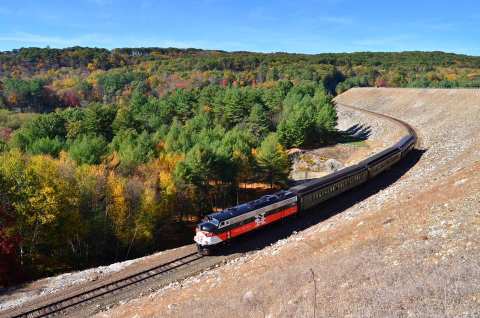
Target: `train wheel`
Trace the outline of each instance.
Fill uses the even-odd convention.
[[[203,246],[197,244],[197,248],[198,254],[202,255],[203,256],[207,256],[211,255],[212,251],[211,252],[211,248],[210,248]]]

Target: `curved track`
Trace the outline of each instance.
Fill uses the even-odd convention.
[[[414,136],[417,140],[417,145],[419,141],[418,136],[414,128],[410,125],[404,121],[395,118],[387,115],[367,110],[354,106],[345,104],[343,103],[336,103],[336,105],[340,105],[343,107],[352,109],[361,112],[367,113],[373,116],[377,117],[382,118],[395,123],[401,126],[407,130],[409,134]]]
[[[90,303],[105,296],[114,294],[158,277],[169,275],[174,271],[178,271],[188,266],[201,265],[198,261],[205,257],[195,253],[191,253],[163,264],[156,266],[147,269],[117,280],[103,284],[97,287],[86,288],[70,296],[58,296],[52,295],[52,302],[42,305],[30,304],[28,308],[16,308],[0,313],[0,316],[13,317],[43,317],[57,315],[86,303]],[[337,103],[337,105],[357,111],[366,113],[395,123],[407,130],[408,134],[412,135],[418,138],[416,132],[408,123],[390,116],[366,110],[353,106],[341,103]],[[228,257],[221,257],[221,259],[206,266],[203,263],[197,271],[206,269],[225,260]]]

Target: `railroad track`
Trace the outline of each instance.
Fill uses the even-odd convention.
[[[354,106],[342,103],[336,103],[336,105],[340,105],[343,107],[352,109],[361,112],[369,114],[376,117],[382,118],[401,126],[407,130],[409,134],[412,134],[417,140],[417,146],[421,143],[418,135],[416,131],[411,125],[404,121],[387,115],[367,110]]]
[[[383,118],[392,122],[394,122],[402,126],[408,130],[408,132],[416,136],[417,138],[417,134],[413,127],[404,121],[401,120],[387,115],[371,111],[354,106],[342,103],[335,103],[338,105],[355,110],[361,112],[367,113],[374,116],[378,117]]]
[[[343,107],[369,114],[375,117],[382,118],[386,120],[394,123],[402,127],[407,130],[408,133],[412,135],[416,138],[415,148],[420,149],[422,149],[422,144],[423,144],[421,136],[419,136],[417,132],[411,125],[404,121],[381,113],[370,111],[365,109],[350,105],[342,103],[336,103],[336,105],[340,105]]]
[[[26,311],[17,311],[8,317],[19,318],[31,318],[52,316],[65,310],[91,301],[108,294],[112,294],[116,292],[138,284],[155,277],[169,273],[196,261],[204,257],[195,252],[160,265],[152,267],[148,269],[100,286],[86,290],[80,293],[60,299],[52,303],[36,308],[30,309]]]

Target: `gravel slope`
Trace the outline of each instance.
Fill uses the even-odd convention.
[[[207,314],[211,317],[313,317],[314,311],[317,317],[480,317],[480,177],[479,148],[476,142],[480,137],[480,94],[478,90],[353,89],[335,98],[337,102],[357,106],[391,115],[410,123],[420,135],[422,150],[413,152],[407,160],[372,183],[318,209],[315,213],[338,212],[328,219],[271,246],[218,268],[169,286],[146,297],[139,298],[100,314],[99,317],[195,317]],[[340,111],[341,120],[348,125],[358,120],[366,122],[374,129],[373,136],[387,140],[396,132],[386,126]]]

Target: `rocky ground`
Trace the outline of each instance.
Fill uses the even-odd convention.
[[[106,266],[102,266],[81,271],[67,273],[42,279],[19,286],[4,290],[0,295],[0,318],[2,315],[2,311],[13,308],[19,307],[30,301],[43,299],[55,294],[61,294],[71,290],[80,288],[86,285],[105,280],[115,279],[115,277],[123,277],[145,268],[146,266],[151,267],[166,262],[194,251],[194,247],[190,246],[186,246],[181,248],[161,252],[141,258],[116,263]]]
[[[480,149],[477,144],[480,137],[480,90],[351,89],[337,98],[336,102],[357,106],[387,114],[410,123],[417,131],[421,140],[420,149],[411,153],[408,159],[370,184],[317,209],[312,213],[321,214],[328,210],[339,211],[328,219],[254,253],[249,254],[218,268],[170,285],[147,296],[133,300],[98,315],[100,317],[195,317],[207,315],[211,317],[474,317],[480,316]],[[371,124],[367,115],[361,122],[373,128],[369,136],[387,140],[397,132],[374,120]],[[361,117],[349,116],[351,125]],[[340,106],[341,121],[344,115]]]

